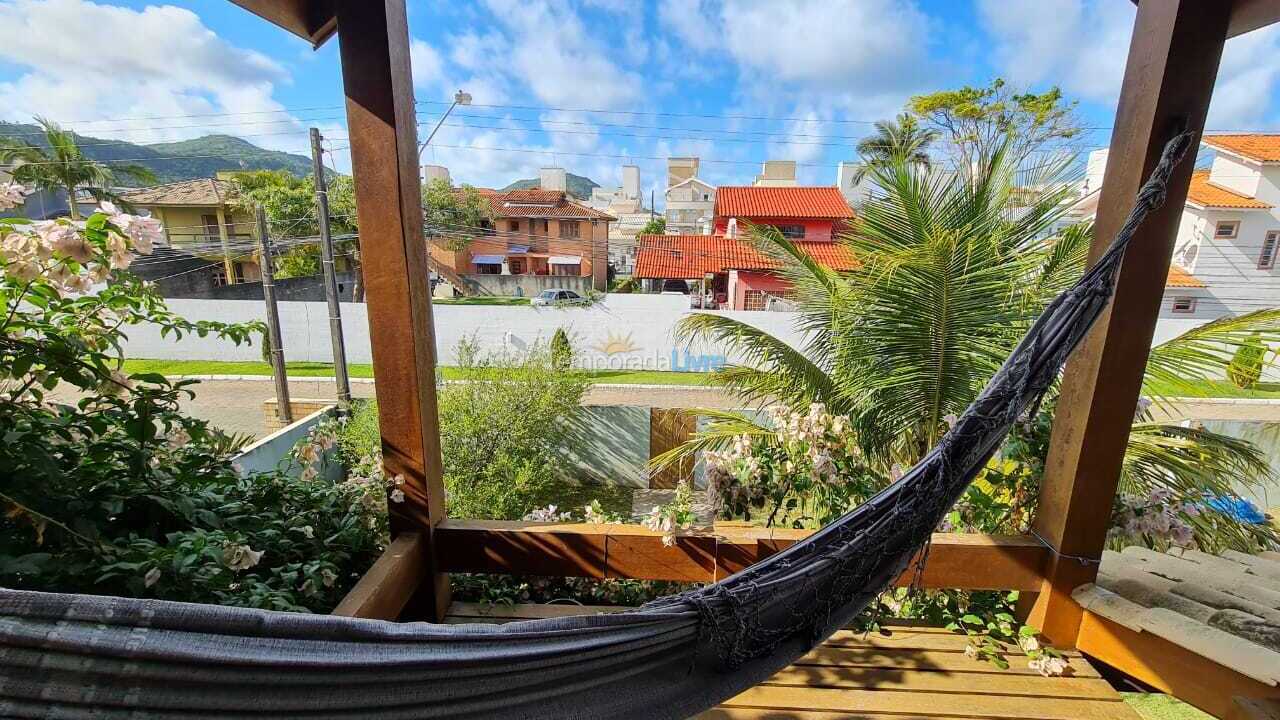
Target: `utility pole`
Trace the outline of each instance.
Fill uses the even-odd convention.
[[[277,304],[273,279],[273,262],[271,252],[271,243],[265,209],[260,204],[257,208],[257,228],[259,237],[262,283],[267,319],[272,366],[276,392],[278,415],[283,423],[287,425],[293,422]]]
[[[330,225],[327,186],[322,159],[321,135],[318,128],[312,127],[310,132],[315,190],[322,255],[322,266],[329,317],[330,333],[338,402],[344,407],[350,406],[351,397],[347,367],[334,259],[334,251]]]

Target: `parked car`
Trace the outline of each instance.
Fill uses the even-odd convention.
[[[688,295],[690,291],[688,283],[684,280],[678,279],[667,279],[663,281],[661,289],[661,294],[677,294]]]
[[[560,288],[552,288],[543,291],[531,300],[531,305],[537,306],[589,305],[589,299],[573,291]]]

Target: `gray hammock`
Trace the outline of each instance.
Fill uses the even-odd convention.
[[[928,455],[895,483],[843,517],[790,548],[713,585],[657,600],[630,612],[486,625],[443,625],[378,621],[137,599],[0,590],[0,716],[23,718],[612,718],[682,718],[697,714],[763,681],[804,654],[847,623],[901,574],[1025,410],[1037,403],[1108,302],[1126,245],[1140,222],[1163,201],[1170,172],[1193,141],[1186,132],[1170,142],[1124,226],[1105,253],[1077,284],[1050,304],[987,387]]]

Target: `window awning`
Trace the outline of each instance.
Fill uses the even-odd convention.
[[[581,256],[553,256],[555,255],[549,257],[549,264],[570,265],[575,265],[580,264],[582,260]]]
[[[516,245],[511,245],[508,249],[508,255],[524,254],[528,252],[530,246]]]
[[[472,257],[472,264],[500,264],[504,262],[505,257],[501,255],[476,255]]]

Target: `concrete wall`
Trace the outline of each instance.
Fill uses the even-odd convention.
[[[522,350],[539,341],[547,342],[558,327],[566,328],[577,350],[576,363],[589,368],[707,370],[724,348],[705,346],[687,348],[674,342],[671,332],[680,319],[691,312],[683,295],[612,294],[589,307],[523,307],[436,305],[437,345],[442,365],[457,364],[453,353],[460,339],[470,338],[486,350]],[[130,358],[261,360],[260,347],[237,346],[209,338],[185,337],[179,341],[161,337],[154,326],[130,327],[124,354]],[[281,302],[284,353],[288,360],[331,362],[326,305],[318,302]],[[169,308],[185,318],[239,322],[265,319],[265,309],[259,300],[170,300]],[[344,303],[342,307],[344,333],[350,363],[371,363],[367,308],[364,303]],[[795,314],[774,312],[724,312],[798,346],[801,337],[793,326]]]
[[[312,413],[244,448],[232,461],[243,478],[254,474],[274,472],[278,469],[286,469],[285,459],[297,443],[303,440],[317,423],[335,411],[331,406]],[[320,467],[321,476],[337,482],[345,478],[345,470],[336,457],[337,448],[325,452]],[[293,465],[286,470],[296,477],[301,472],[302,468]]]
[[[645,488],[649,486],[646,465],[649,456],[650,426],[650,410],[646,407],[616,406],[587,406],[582,409],[581,418],[571,432],[569,441],[563,449],[565,462],[557,466],[569,478]]]
[[[592,277],[586,276],[518,275],[483,275],[473,274],[463,276],[472,289],[482,295],[534,297],[545,289],[560,288],[574,291],[585,296],[593,289]]]

